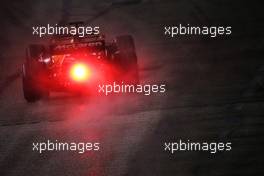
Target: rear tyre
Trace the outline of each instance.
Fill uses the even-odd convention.
[[[37,90],[34,85],[34,82],[26,72],[27,72],[26,68],[27,70],[25,63],[23,66],[23,75],[22,80],[23,88],[24,98],[25,98],[27,102],[34,102],[40,99],[41,98],[41,94],[40,91]]]
[[[44,46],[42,45],[31,45],[27,48],[27,52],[26,55],[27,55],[26,62],[23,66],[23,72],[22,79],[24,98],[25,98],[27,102],[34,102],[40,100],[40,99],[45,97],[45,98],[49,96],[49,92],[46,84],[45,83],[46,77],[44,65],[40,62],[38,60],[39,56],[44,52]]]
[[[136,51],[135,50],[135,46],[133,37],[129,35],[121,35],[123,36],[119,36],[116,38],[116,42],[118,53],[118,62],[120,66],[121,72],[121,81],[131,84],[139,84],[139,75]]]

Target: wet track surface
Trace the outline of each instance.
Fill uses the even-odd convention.
[[[263,51],[263,37],[260,33],[263,29],[263,24],[255,22],[263,20],[256,5],[241,3],[241,10],[236,10],[236,3],[225,1],[215,1],[209,2],[192,0],[188,1],[143,1],[139,4],[110,7],[111,1],[91,2],[63,0],[56,3],[48,2],[34,2],[24,5],[28,7],[27,13],[23,11],[23,4],[14,2],[1,13],[7,12],[8,18],[2,21],[7,27],[2,30],[8,32],[8,37],[2,34],[0,38],[8,41],[6,45],[1,44],[1,51],[11,51],[1,54],[0,101],[0,176],[31,175],[55,176],[62,175],[76,176],[97,175],[183,175],[263,175],[262,163],[264,103],[263,88],[257,84],[256,78],[263,76],[263,59],[260,53]],[[103,32],[110,39],[119,34],[132,34],[135,38],[142,83],[167,83],[167,93],[148,96],[140,95],[125,95],[95,96],[78,97],[61,93],[53,93],[49,99],[30,104],[23,100],[21,80],[17,73],[23,60],[24,50],[27,44],[39,40],[31,35],[31,26],[35,24],[71,20],[84,20],[100,26]],[[163,35],[163,26],[180,22],[199,24],[226,24],[234,27],[234,34],[229,38],[210,39],[201,37],[185,37],[170,39]],[[205,152],[178,152],[174,155],[164,152],[163,143],[167,141],[175,141],[179,139],[197,141],[231,141],[233,145],[232,151],[213,154]],[[85,142],[100,142],[101,146],[100,151],[87,152],[83,154],[68,151],[36,153],[32,151],[32,143],[50,140]],[[16,14],[9,9],[18,9]]]

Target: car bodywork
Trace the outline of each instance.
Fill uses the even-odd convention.
[[[118,36],[112,42],[106,42],[104,35],[88,35],[83,37],[79,37],[71,35],[56,35],[51,38],[50,42],[47,46],[39,44],[31,44],[27,47],[26,54],[26,60],[23,66],[23,89],[25,99],[29,102],[33,102],[48,96],[50,91],[61,91],[82,92],[89,91],[99,83],[105,83],[115,81],[120,81],[132,84],[136,84],[139,82],[137,60],[133,38],[129,35]]]

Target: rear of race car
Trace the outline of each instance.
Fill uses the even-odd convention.
[[[29,102],[34,102],[44,97],[48,97],[50,92],[55,91],[82,93],[93,91],[100,84],[105,84],[110,82],[127,81],[133,84],[137,84],[139,81],[138,75],[137,60],[133,38],[130,36],[123,36],[117,37],[115,41],[106,45],[104,38],[100,36],[95,36],[87,38],[60,37],[54,41],[47,47],[38,44],[28,45],[26,61],[23,65],[23,87],[25,99]]]

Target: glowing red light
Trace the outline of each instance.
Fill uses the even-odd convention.
[[[78,82],[82,82],[88,80],[91,74],[89,69],[86,64],[81,63],[77,63],[73,65],[70,70],[70,75],[73,80]]]

